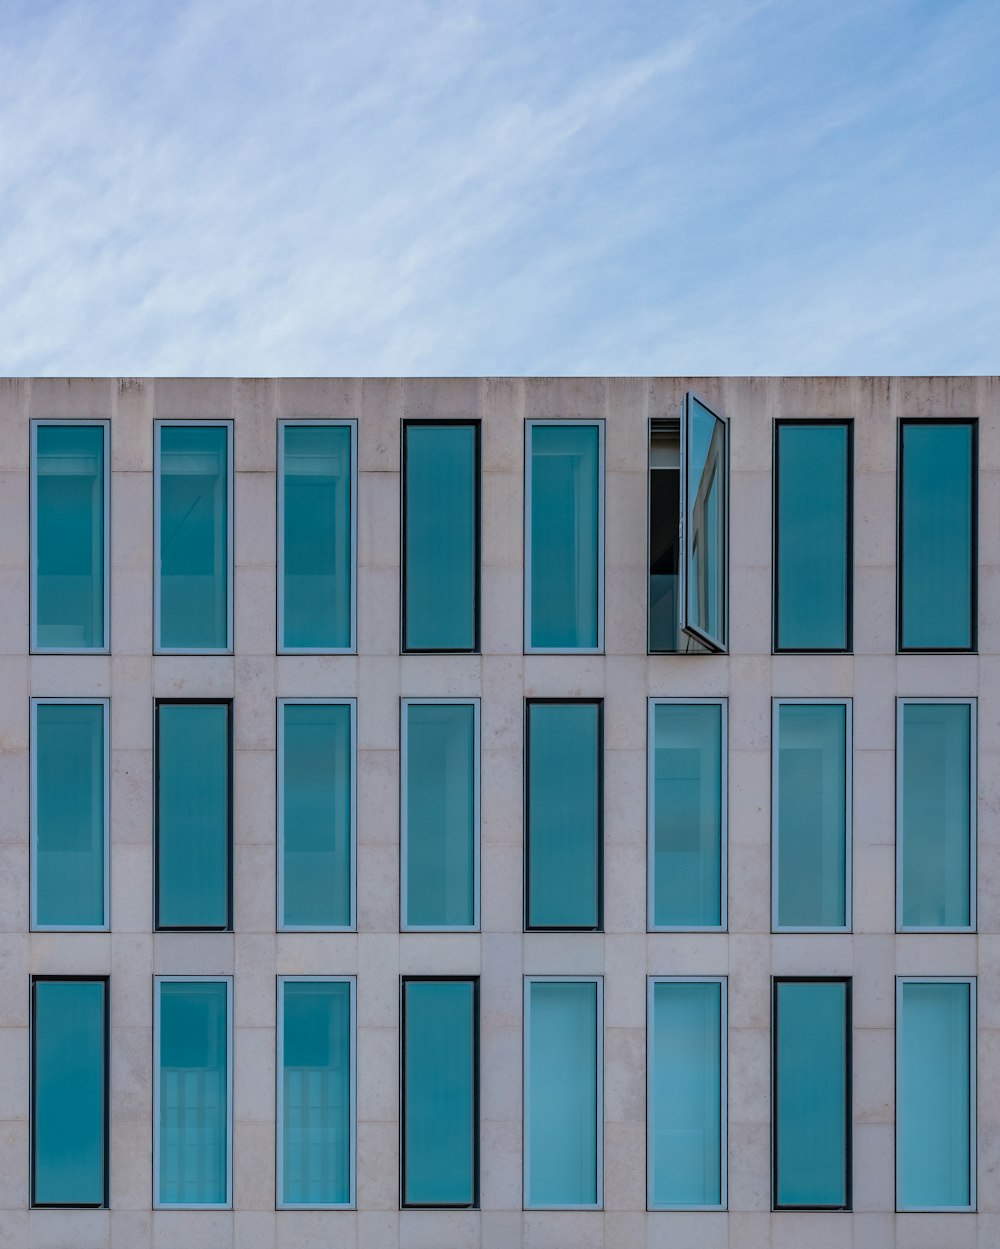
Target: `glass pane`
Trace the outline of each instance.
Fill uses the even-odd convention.
[[[35,982],[34,1053],[34,1204],[103,1206],[105,1198],[105,1067],[106,1049],[105,1020],[105,985],[103,981],[39,981]]]
[[[599,923],[600,785],[600,708],[596,703],[529,704],[528,813],[528,927],[596,928]]]
[[[651,1204],[659,1206],[717,1206],[722,1204],[722,986],[717,983],[656,983],[653,988],[653,1000],[650,1108]]]
[[[104,613],[105,502],[104,495],[104,427],[95,425],[40,425],[35,426],[36,438],[35,597],[36,601],[35,640],[39,648],[64,649],[102,648],[106,645]]]
[[[969,704],[906,703],[902,704],[901,779],[900,811],[901,821],[901,910],[903,927],[962,928],[970,926],[971,772],[972,709]]]
[[[846,1205],[847,1113],[846,984],[842,982],[810,983],[779,982],[777,986],[776,1143],[776,1205],[781,1206],[823,1206],[842,1207]]]
[[[901,605],[901,647],[911,649],[970,648],[973,644],[971,589],[974,526],[972,485],[973,427],[966,423],[902,425]]]
[[[228,577],[228,426],[160,426],[159,485],[159,612],[159,647],[198,650],[226,649],[228,645],[227,581]]]
[[[351,986],[348,982],[284,981],[282,988],[282,1068],[279,1074],[282,1084],[282,1119],[281,1126],[283,1190],[278,1198],[283,1204],[322,1205],[345,1205],[351,1202]]]
[[[404,984],[405,1004],[404,1071],[405,1092],[404,1117],[404,1203],[426,1205],[473,1205],[476,1199],[476,1051],[475,987],[473,981],[410,982]]]
[[[726,424],[690,395],[687,406],[686,473],[686,624],[703,637],[721,648],[727,645],[726,612],[726,593],[728,569],[727,536]]]
[[[719,927],[722,922],[722,708],[718,705],[657,704],[654,709],[653,772],[653,926],[682,927]]]
[[[352,886],[353,876],[351,822],[352,757],[351,708],[345,704],[302,704],[283,704],[281,801],[283,925],[287,927],[350,927],[352,923]]]
[[[470,425],[406,426],[405,531],[405,599],[404,646],[410,650],[471,650],[476,647],[477,577],[477,504],[478,484],[477,427]]]
[[[157,923],[159,928],[226,928],[229,921],[229,804],[230,800],[229,707],[223,704],[160,704],[158,711]]]
[[[970,1064],[971,996],[969,983],[947,982],[904,982],[901,986],[899,1029],[897,1130],[899,1207],[968,1207],[971,1203],[971,1068]]]
[[[283,634],[282,647],[325,650],[346,649],[351,646],[352,599],[352,517],[351,426],[287,425],[282,427],[283,447],[282,503],[283,507]]]
[[[35,835],[33,848],[36,901],[34,923],[44,926],[77,927],[102,927],[105,922],[105,797],[104,706],[100,704],[71,704],[37,703],[35,709]]]
[[[227,1201],[229,1107],[227,1087],[227,984],[219,981],[160,982],[159,1047],[159,1200],[161,1204],[225,1205]]]
[[[530,427],[530,554],[531,558],[530,611],[530,647],[558,649],[597,648],[599,644],[600,475],[600,431],[597,425],[537,425]]]
[[[778,709],[778,769],[776,802],[777,876],[777,927],[806,928],[842,927],[846,925],[847,835],[846,708],[843,704],[823,705],[782,704]]]
[[[679,428],[658,428],[655,423],[651,434],[649,488],[649,651],[654,652],[676,652],[678,644],[679,602],[680,486],[680,461]]]
[[[406,922],[408,926],[469,927],[475,925],[475,799],[476,775],[475,740],[475,709],[474,705],[410,704],[406,707]]]
[[[544,982],[530,982],[526,1081],[525,1146],[528,1153],[526,1206],[594,1206],[598,1201],[598,1032],[599,1028],[597,986],[593,981]]]
[[[850,431],[846,424],[778,425],[777,522],[777,612],[776,649],[836,650],[848,647],[848,578],[850,574],[849,527]]]

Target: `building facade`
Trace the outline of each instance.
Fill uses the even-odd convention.
[[[655,1249],[985,1249],[1000,1236],[1000,378],[38,379],[0,381],[0,1241],[6,1249]]]

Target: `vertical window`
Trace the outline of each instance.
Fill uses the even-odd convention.
[[[31,574],[31,643],[33,652],[107,651],[108,647],[109,591],[107,571],[109,567],[110,422],[67,423],[32,421],[31,523],[32,545]]]
[[[772,923],[775,931],[849,930],[851,919],[851,701],[779,700],[773,706],[772,791]]]
[[[677,420],[656,420],[651,422],[649,462],[649,559],[648,614],[648,648],[651,653],[678,651],[680,611],[679,593],[680,577],[680,485],[681,481],[680,424]]]
[[[31,1046],[32,1095],[31,1100],[31,1206],[98,1207],[107,1206],[108,1146],[108,988],[106,979],[36,977],[32,979]]]
[[[478,928],[479,788],[479,700],[430,700],[404,699],[402,703],[402,918],[402,929],[474,929]]]
[[[937,651],[976,649],[977,472],[977,427],[974,421],[905,420],[899,424],[898,650]]]
[[[231,705],[228,701],[209,702],[160,701],[156,709],[156,928],[161,929],[228,929],[231,925],[232,757]]]
[[[976,1106],[975,1015],[976,980],[901,978],[897,981],[896,1077],[897,1205],[898,1210],[970,1210],[975,1208]]]
[[[725,926],[727,781],[726,774],[726,703],[722,700],[687,700],[652,699],[649,705],[649,923],[651,929],[719,929]]]
[[[351,978],[278,977],[277,1114],[278,1133],[277,1162],[279,1208],[333,1208],[353,1206],[355,1181],[355,1060],[354,1053],[355,981]]]
[[[478,651],[479,643],[480,478],[480,423],[407,421],[403,428],[403,488],[402,649],[408,651]]]
[[[851,1112],[850,1037],[851,1023],[850,981],[829,979],[815,980],[779,979],[774,982],[772,1035],[774,1039],[773,1073],[773,1208],[844,1209],[850,1208],[850,1136]]]
[[[476,979],[403,978],[402,987],[403,1077],[401,1139],[403,1206],[474,1207],[478,1205],[478,985]]]
[[[355,649],[356,591],[356,427],[353,421],[279,421],[278,453],[278,651],[351,652]]]
[[[355,701],[278,699],[278,929],[349,930],[355,927],[355,840],[356,818],[354,750]]]
[[[108,929],[109,838],[108,832],[109,749],[108,701],[32,699],[31,856],[32,929]]]
[[[227,652],[232,648],[232,422],[155,422],[154,508],[155,528],[154,632],[156,652]]]
[[[526,491],[525,646],[526,651],[599,651],[603,650],[604,548],[604,422],[600,420],[579,423],[527,421]]]
[[[726,1024],[726,979],[655,978],[649,981],[648,1122],[648,1175],[649,1207],[655,1209],[723,1209],[726,1203],[726,1117],[727,1095]]]
[[[202,977],[192,978],[156,977],[154,1003],[154,1207],[232,1207],[232,979],[228,977]]]
[[[530,978],[525,979],[524,1126],[524,1204],[526,1208],[600,1208],[603,1202],[602,1185],[603,1160],[602,1137],[603,1112],[602,985],[601,978]]]
[[[775,427],[774,537],[775,601],[774,651],[847,651],[851,650],[852,578],[852,512],[853,422],[778,421]]]
[[[603,922],[603,727],[602,705],[599,701],[527,702],[526,845],[526,929],[600,929]]]

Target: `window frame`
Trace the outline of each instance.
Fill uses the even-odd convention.
[[[678,653],[690,653],[690,646],[680,650],[682,635],[695,642],[705,653],[723,655],[730,654],[730,600],[731,596],[730,573],[731,537],[730,456],[730,421],[696,391],[688,389],[684,394],[680,424],[680,517],[678,579],[678,597],[680,608],[678,627]],[[723,571],[724,601],[722,613],[723,635],[721,639],[715,638],[689,620],[688,595],[691,533],[688,518],[688,507],[692,488],[689,448],[689,432],[692,400],[722,424],[724,432],[723,487],[723,504],[724,516],[721,528],[724,550]]]

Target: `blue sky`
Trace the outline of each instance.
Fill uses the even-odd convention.
[[[1000,7],[995,0],[328,0],[86,0],[6,0],[0,50],[0,372],[21,374],[946,373],[1000,372]]]

